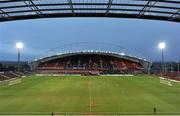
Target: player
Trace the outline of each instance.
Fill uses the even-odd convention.
[[[155,107],[153,108],[154,114],[156,114],[156,108]]]

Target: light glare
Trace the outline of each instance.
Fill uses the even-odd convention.
[[[17,43],[16,44],[16,48],[21,49],[23,48],[23,43],[19,42]]]
[[[159,48],[162,49],[163,49],[167,46],[166,45],[164,42],[160,42],[159,44]]]
[[[126,53],[121,53],[122,56],[126,55],[124,54]]]

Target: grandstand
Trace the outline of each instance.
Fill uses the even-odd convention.
[[[19,78],[26,75],[27,74],[31,74],[31,70],[29,65],[28,62],[20,62],[20,71],[17,70],[17,66],[18,62],[14,61],[0,61],[0,81],[8,80],[12,79]]]
[[[13,71],[17,70],[18,62],[16,61],[0,61],[0,71]],[[20,71],[30,71],[30,69],[29,65],[27,61],[21,61],[19,64],[20,68]]]
[[[124,53],[118,53],[103,51],[79,51],[77,52],[72,52],[54,55],[47,57],[37,59],[31,62],[31,67],[36,73],[55,74],[134,74],[146,72],[151,63],[148,61],[144,59],[139,58],[123,54]]]

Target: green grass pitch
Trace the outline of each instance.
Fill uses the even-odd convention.
[[[122,114],[153,114],[153,109],[155,106],[157,110],[157,114],[180,114],[180,83],[173,83],[173,86],[169,86],[165,84],[160,83],[159,78],[152,77],[145,75],[140,75],[142,76],[126,77],[98,76],[75,76],[49,77],[45,76],[41,77],[31,76],[23,78],[21,83],[13,85],[3,85],[1,81],[0,90],[0,114],[51,114],[52,111],[58,114]]]

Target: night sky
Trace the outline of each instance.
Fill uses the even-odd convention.
[[[40,19],[20,21],[4,22],[0,22],[0,60],[17,60],[17,50],[15,46],[16,42],[24,42],[24,47],[22,51],[22,59],[26,61],[30,61],[36,58],[42,57],[51,53],[65,52],[68,51],[91,50],[98,50],[118,52],[126,52],[126,53],[138,56],[143,57],[152,61],[159,61],[161,57],[161,52],[158,48],[158,43],[162,41],[166,43],[166,49],[164,50],[165,56],[166,61],[180,61],[180,23],[171,22],[163,21],[158,21],[135,19],[111,18],[57,18],[53,19]]]

